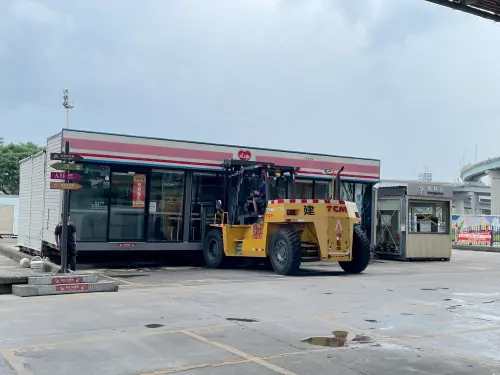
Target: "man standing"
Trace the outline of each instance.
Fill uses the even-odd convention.
[[[70,220],[70,216],[68,213],[67,222],[67,258],[69,265],[70,270],[75,271],[76,269],[76,258],[77,254],[76,245],[76,228],[74,224]],[[62,220],[56,227],[54,232],[55,236],[57,249],[60,250],[62,241]]]

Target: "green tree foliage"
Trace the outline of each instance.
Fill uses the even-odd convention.
[[[26,143],[11,143],[7,145],[0,145],[0,191],[6,194],[11,194],[15,195],[19,194],[19,161],[29,156],[37,153],[44,149],[31,142]]]

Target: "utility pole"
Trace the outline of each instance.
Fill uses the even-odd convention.
[[[69,111],[70,109],[74,108],[74,104],[71,104],[69,101],[69,93],[68,89],[63,89],[63,106],[66,110],[66,128],[69,129]]]

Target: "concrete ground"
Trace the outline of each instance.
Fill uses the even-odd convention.
[[[311,265],[298,277],[281,277],[265,269],[211,270],[187,267],[100,270],[106,277],[120,282],[122,286],[118,293],[21,298],[13,296],[0,296],[0,375],[65,375],[69,374],[130,375],[181,374],[185,375],[298,374],[386,375],[391,374],[500,374],[500,297],[498,273],[500,266],[500,254],[456,251],[452,261],[416,263],[378,262],[371,265],[363,275],[347,276],[336,266]],[[306,341],[334,346],[314,345]]]

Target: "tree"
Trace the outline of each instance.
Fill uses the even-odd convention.
[[[19,161],[43,150],[44,148],[38,146],[31,142],[26,143],[11,143],[5,146],[0,144],[0,191],[6,194],[11,194],[15,195],[19,194]]]

